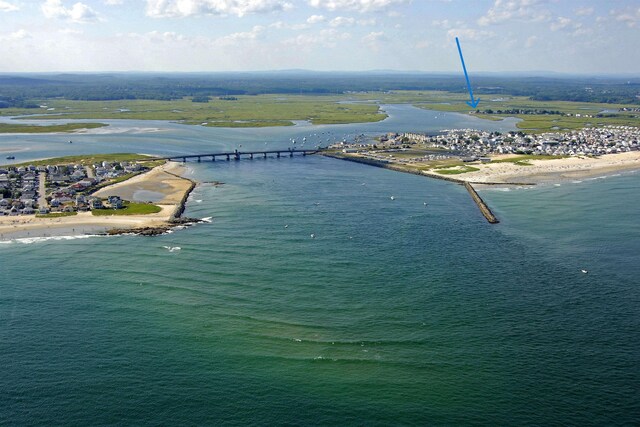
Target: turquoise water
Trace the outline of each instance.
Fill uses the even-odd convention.
[[[154,238],[126,236],[0,243],[0,424],[326,425],[527,424],[629,425],[638,424],[640,333],[638,276],[640,243],[638,173],[526,190],[481,191],[502,222],[488,225],[462,186],[316,156],[303,158],[189,164],[190,177],[204,182],[223,181],[221,186],[202,184],[191,195],[185,215],[213,219],[209,222]]]

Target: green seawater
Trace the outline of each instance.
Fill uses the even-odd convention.
[[[639,227],[640,175],[632,174],[557,187],[480,191],[502,222],[488,225],[464,189],[458,185],[312,155],[306,158],[189,164],[190,177],[203,182],[222,181],[223,185],[200,184],[189,199],[186,215],[212,220],[156,238],[129,236],[0,242],[0,425],[633,425],[639,423],[640,405]]]

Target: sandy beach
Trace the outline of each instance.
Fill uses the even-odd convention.
[[[95,216],[90,212],[80,212],[76,215],[56,218],[38,218],[33,215],[5,216],[0,216],[0,239],[29,236],[39,236],[58,235],[62,232],[68,232],[73,234],[102,232],[112,229],[134,229],[166,226],[179,208],[182,199],[186,193],[191,188],[192,182],[179,176],[185,169],[183,165],[173,162],[169,162],[145,173],[134,177],[129,180],[104,188],[93,194],[100,197],[116,195],[126,200],[137,201],[147,201],[135,196],[138,191],[144,195],[153,194],[158,200],[152,202],[161,207],[161,211],[154,214],[134,215]]]
[[[451,178],[472,183],[537,183],[566,180],[574,180],[589,177],[600,176],[619,171],[627,170],[640,169],[640,151],[633,151],[624,153],[603,155],[599,157],[572,157],[548,160],[528,160],[529,165],[519,165],[512,163],[496,163],[476,164],[470,165],[480,170],[456,175],[447,175]],[[444,176],[431,171],[425,171],[425,175]],[[512,156],[496,156],[492,159],[505,159]]]

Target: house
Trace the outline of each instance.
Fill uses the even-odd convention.
[[[37,178],[35,174],[30,172],[31,173],[25,173],[27,174],[23,175],[23,181],[30,182],[34,182]]]
[[[87,188],[95,184],[96,182],[94,179],[90,178],[85,178],[81,180],[77,183],[82,185],[86,188]]]
[[[94,209],[103,209],[104,207],[104,206],[101,199],[96,197],[91,200],[91,208]]]
[[[124,205],[122,199],[118,196],[109,196],[108,199],[109,204],[110,204],[113,209],[120,209],[124,207]]]
[[[78,181],[83,179],[86,176],[84,170],[78,169],[79,170],[75,170],[70,176],[70,180],[74,181]]]

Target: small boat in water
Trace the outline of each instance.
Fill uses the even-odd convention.
[[[7,156],[6,158],[7,160],[11,160],[15,159],[15,156]]]

